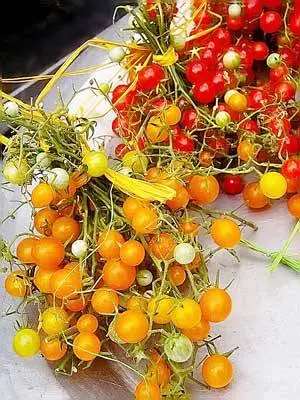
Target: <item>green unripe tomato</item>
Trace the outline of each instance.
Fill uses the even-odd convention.
[[[21,160],[21,163],[17,160],[10,160],[5,164],[3,172],[4,178],[10,183],[18,185],[22,185],[26,183],[28,181],[29,175],[28,177],[29,169],[28,165],[25,160]]]
[[[94,177],[99,177],[103,175],[107,170],[109,166],[108,159],[104,152],[100,151],[89,151],[83,158],[83,164],[87,165],[88,170],[87,172],[89,176]]]
[[[275,68],[282,64],[282,60],[280,54],[276,53],[271,53],[268,57],[266,62],[269,68]]]
[[[230,69],[235,69],[239,68],[241,64],[241,60],[240,56],[237,52],[230,50],[226,52],[223,57],[223,64],[225,68]]]

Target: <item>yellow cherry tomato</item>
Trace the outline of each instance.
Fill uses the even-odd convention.
[[[160,117],[154,116],[152,116],[149,121],[146,128],[146,135],[148,139],[151,143],[157,143],[164,142],[169,136],[169,132],[165,124]]]
[[[175,299],[167,296],[165,296],[158,298],[154,298],[149,302],[148,307],[148,313],[153,316],[153,320],[155,323],[162,324],[166,324],[170,322],[171,320],[171,314],[175,307]]]
[[[230,108],[234,111],[238,112],[242,112],[246,110],[247,108],[247,100],[246,96],[240,93],[233,93],[229,98],[227,103]]]
[[[147,170],[148,162],[148,158],[142,152],[134,150],[132,150],[125,154],[122,161],[123,161],[123,165],[124,167],[132,169],[134,172],[139,173],[143,173]]]
[[[166,123],[171,126],[178,124],[181,119],[181,112],[179,108],[179,107],[174,104],[173,104],[169,106],[163,111],[163,118]]]
[[[171,314],[171,319],[173,323],[177,328],[182,329],[187,329],[192,328],[198,324],[201,319],[201,315],[202,315],[200,306],[194,299],[185,298],[177,303],[176,307]]]
[[[238,244],[240,241],[241,234],[240,229],[237,224],[233,221],[229,219],[225,218],[219,218],[214,221],[211,227],[211,231],[210,231],[212,238],[217,245],[222,248],[231,248]]]
[[[260,188],[262,192],[267,198],[274,199],[278,199],[284,196],[287,190],[287,182],[284,176],[281,174],[277,172],[267,172],[261,177],[260,182]]]
[[[108,161],[107,157],[104,152],[100,151],[91,151],[87,153],[86,153],[82,161],[87,167],[88,169],[88,175],[92,177],[99,177],[103,175],[106,171],[108,168]]]

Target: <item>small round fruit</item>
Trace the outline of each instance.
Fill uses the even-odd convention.
[[[19,261],[24,264],[33,264],[35,261],[33,255],[33,250],[37,242],[37,238],[29,237],[22,240],[22,241],[18,243],[16,251],[16,255]]]
[[[79,266],[77,262],[73,262],[68,264],[62,269],[56,270],[51,277],[50,282],[51,293],[58,299],[71,298],[76,294],[82,290],[82,281],[81,276],[79,270]]]
[[[296,218],[300,218],[300,196],[299,194],[295,194],[291,197],[290,197],[287,204],[289,213],[294,217]]]
[[[25,296],[27,287],[28,287],[29,282],[27,280],[26,275],[23,271],[19,270],[20,271],[16,271],[12,272],[6,277],[5,282],[5,289],[6,291],[10,296],[23,298]]]
[[[8,101],[3,105],[3,109],[4,111],[9,117],[14,118],[18,117],[20,112],[19,107],[17,103],[12,101]]]
[[[122,209],[123,209],[124,216],[131,222],[137,210],[141,209],[144,207],[144,203],[140,200],[133,197],[126,197],[128,198],[124,201]]]
[[[93,309],[96,313],[103,314],[112,314],[116,312],[118,308],[119,302],[119,297],[117,293],[113,290],[108,288],[102,288],[98,289],[94,292],[92,297],[91,302]]]
[[[39,335],[35,330],[27,328],[23,328],[17,332],[13,339],[13,348],[16,354],[20,356],[21,357],[31,357],[35,355],[39,352],[40,348],[40,339]]]
[[[189,243],[180,243],[175,247],[174,252],[174,259],[180,264],[187,264],[191,263],[194,259],[196,254],[194,247]]]
[[[148,246],[150,251],[157,259],[162,260],[169,260],[174,257],[173,256],[174,250],[176,243],[172,235],[168,233],[164,232],[161,233],[153,236],[150,241]]]
[[[282,64],[282,60],[280,54],[276,53],[271,53],[268,57],[266,62],[267,62],[268,67],[274,69],[272,68],[276,68]]]
[[[161,395],[159,387],[156,383],[144,381],[141,381],[137,386],[135,390],[135,399],[138,400],[161,400]]]
[[[158,221],[158,216],[154,209],[150,208],[144,208],[142,209],[138,209],[134,216],[132,220],[132,226],[134,230],[135,230],[137,234],[150,234],[154,232],[158,226],[159,220]]]
[[[235,247],[240,241],[241,236],[241,232],[239,226],[233,221],[229,219],[225,218],[220,218],[215,220],[212,224],[210,233],[212,238],[216,244],[220,247],[229,249]]]
[[[245,187],[243,191],[243,197],[249,208],[256,209],[260,209],[268,205],[269,201],[267,197],[262,193],[260,186],[258,182],[249,182]]]
[[[147,170],[148,162],[149,162],[148,158],[145,154],[140,151],[135,150],[131,150],[125,154],[122,160],[124,168],[125,167],[130,168],[133,172],[138,173],[143,173]]]
[[[100,151],[89,151],[83,158],[82,162],[87,166],[87,172],[89,176],[94,177],[99,177],[103,175],[107,170],[109,166],[108,161],[108,159],[104,152]]]
[[[73,342],[73,351],[77,358],[83,361],[90,361],[94,360],[97,356],[101,349],[101,343],[99,339],[94,333],[87,332],[83,332],[78,334],[75,338]]]
[[[210,331],[210,324],[207,320],[201,319],[198,324],[191,328],[183,329],[182,328],[182,333],[187,337],[193,342],[198,342],[207,339],[208,336]]]
[[[202,318],[207,321],[214,322],[222,322],[228,317],[231,312],[232,308],[232,301],[229,295],[224,289],[218,288],[213,287],[208,289],[202,296],[200,301],[200,305],[202,313]]]
[[[179,363],[182,363],[188,361],[192,355],[194,348],[193,344],[189,338],[180,333],[178,333],[169,337],[165,340],[164,347],[164,351],[169,360]]]
[[[105,259],[118,259],[120,256],[120,250],[121,246],[125,243],[125,240],[123,236],[120,232],[112,230],[109,230],[104,232],[100,234],[98,241],[98,251],[101,257]]]
[[[3,175],[6,181],[12,184],[18,185],[22,185],[26,183],[28,181],[29,175],[29,168],[25,160],[21,160],[20,162],[17,160],[10,160],[5,163],[5,165],[3,169]]]
[[[222,128],[228,125],[231,121],[231,117],[229,113],[225,111],[219,111],[216,115],[216,124],[221,128]]]
[[[51,278],[55,272],[55,270],[50,270],[42,268],[39,268],[35,273],[34,279],[34,283],[41,293],[51,293],[52,289],[50,283]]]
[[[179,300],[171,314],[171,319],[173,323],[176,327],[180,329],[184,329],[191,328],[197,325],[201,319],[202,314],[201,309],[198,303],[192,299],[186,298],[180,301]]]
[[[171,314],[174,309],[176,304],[174,298],[167,296],[164,296],[160,297],[152,298],[148,305],[148,312],[152,317],[154,322],[158,324],[166,324],[170,322],[171,322]]]
[[[44,208],[42,209],[41,209],[35,214],[34,219],[34,226],[37,231],[38,232],[46,236],[50,236],[52,233],[52,228],[54,223],[59,217],[59,213],[49,208]]]
[[[127,343],[138,343],[142,341],[147,337],[149,329],[149,322],[146,315],[142,312],[138,310],[127,310],[117,316],[115,327],[117,334],[120,338],[122,340]]]
[[[47,180],[47,181],[54,189],[59,190],[63,190],[67,189],[68,185],[69,185],[70,179],[69,175],[67,171],[61,168],[54,168],[48,173]]]
[[[33,190],[31,196],[31,200],[33,207],[37,208],[41,208],[49,206],[51,204],[55,197],[55,193],[53,189],[49,184],[45,183],[39,183]]]
[[[168,276],[170,280],[175,286],[179,286],[183,284],[185,282],[186,278],[186,272],[183,266],[182,265],[174,264],[176,265],[171,265],[168,269]]]
[[[241,63],[241,59],[239,53],[238,53],[234,51],[230,50],[226,52],[223,57],[223,64],[225,68],[230,69],[236,69],[240,67]]]
[[[171,105],[166,107],[162,114],[164,120],[168,125],[173,126],[177,124],[178,124],[181,119],[181,112],[179,107],[174,104]]]
[[[90,314],[83,314],[78,320],[76,324],[76,326],[79,332],[82,333],[84,332],[95,333],[98,327],[98,321],[96,317],[94,315]]]
[[[108,260],[104,266],[102,273],[103,273],[103,280],[106,286],[112,289],[117,290],[125,290],[132,286],[135,281],[136,277],[136,267],[127,265],[120,260],[115,260],[111,259],[113,260]]]
[[[240,5],[241,4],[234,3],[232,5],[231,3],[229,7],[228,8],[228,15],[232,17],[239,17],[241,15],[242,9]]]
[[[198,203],[202,205],[207,205],[205,204],[213,203],[217,198],[219,194],[219,184],[217,180],[214,176],[204,176],[196,175],[192,177],[189,183],[188,190],[191,197]]]
[[[58,240],[54,238],[50,237],[46,237],[39,239],[35,246],[33,250],[33,256],[37,265],[42,268],[51,269],[56,269],[60,265],[64,258],[65,252],[63,244]]]
[[[86,241],[82,240],[77,240],[73,242],[71,247],[71,251],[75,258],[83,258],[86,254],[88,249],[88,245]]]
[[[42,329],[49,335],[55,335],[63,331],[67,328],[69,324],[68,319],[69,317],[66,311],[61,308],[57,307],[49,307],[42,313],[41,318]]]
[[[66,343],[63,342],[57,338],[47,341],[47,338],[45,338],[41,340],[40,346],[40,350],[42,354],[47,360],[51,361],[55,361],[59,360],[64,357],[67,351],[67,347]]]
[[[69,242],[67,243],[71,243],[75,241],[78,237],[80,233],[80,226],[78,222],[74,219],[66,216],[64,216],[55,220],[52,227],[52,236],[57,239],[64,243]]]
[[[222,355],[215,354],[206,358],[202,366],[202,376],[206,384],[212,388],[218,389],[227,386],[231,381],[233,377],[233,368],[231,363],[229,359]]]
[[[235,93],[230,96],[227,103],[231,110],[238,112],[242,112],[246,110],[248,105],[247,99],[246,96],[238,92],[239,93]]]
[[[267,198],[274,199],[278,199],[284,196],[287,190],[287,182],[283,175],[277,172],[267,172],[261,177],[260,182],[260,188],[262,192]]]
[[[151,271],[146,269],[141,269],[143,270],[139,270],[136,277],[136,282],[137,280],[138,285],[145,287],[151,284],[153,280],[153,275]]]
[[[121,246],[120,251],[120,259],[126,264],[130,266],[136,266],[140,265],[143,261],[145,257],[145,250],[143,246],[139,241],[133,240],[128,240]]]

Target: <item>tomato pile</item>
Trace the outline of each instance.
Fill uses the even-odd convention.
[[[233,366],[229,358],[233,350],[223,353],[217,346],[215,328],[231,314],[232,300],[227,289],[220,288],[219,277],[209,277],[207,265],[216,252],[224,250],[235,256],[237,246],[241,245],[270,257],[273,270],[280,262],[300,272],[300,261],[285,256],[284,252],[270,253],[243,238],[242,227],[257,229],[255,225],[231,211],[215,210],[212,204],[224,193],[231,196],[240,195],[243,202],[252,210],[268,208],[286,196],[288,213],[300,219],[300,170],[299,103],[298,99],[300,54],[300,5],[298,1],[266,0],[216,1],[195,0],[191,2],[189,24],[181,21],[180,5],[175,1],[146,0],[139,5],[139,11],[127,6],[136,43],[108,46],[110,60],[128,69],[127,83],[104,84],[91,88],[109,102],[114,113],[111,130],[118,138],[114,156],[109,156],[99,142],[92,137],[95,127],[94,121],[69,114],[67,106],[49,113],[39,106],[29,106],[17,101],[6,102],[0,109],[0,120],[13,129],[13,136],[6,142],[4,182],[21,186],[25,201],[32,209],[31,224],[27,232],[21,232],[11,244],[1,243],[2,255],[10,266],[4,286],[8,294],[22,300],[16,311],[23,316],[13,340],[13,350],[22,357],[30,357],[40,353],[48,360],[57,362],[56,371],[68,374],[88,365],[97,357],[126,365],[140,377],[134,393],[137,400],[182,400],[190,398],[187,387],[189,381],[210,388],[223,388],[233,380]],[[26,320],[26,309],[29,304],[35,305],[40,316],[34,325]],[[123,350],[124,360],[115,356],[111,349],[112,342]],[[204,246],[203,236],[209,237],[213,247]],[[300,228],[298,222],[289,240]]]

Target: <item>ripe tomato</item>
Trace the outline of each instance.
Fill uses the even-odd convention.
[[[202,79],[197,81],[192,91],[192,93],[197,102],[201,104],[206,104],[211,102],[215,99],[216,95],[216,90],[214,84],[209,80],[203,80],[203,77]]]
[[[82,290],[82,281],[78,266],[80,266],[75,261],[71,263],[67,264],[64,268],[54,272],[54,273],[50,279],[50,283],[51,293],[57,298],[61,299],[66,298],[70,298],[74,295]]]
[[[269,77],[271,82],[272,81],[274,83],[278,83],[282,81],[287,77],[289,73],[289,69],[288,68],[285,64],[282,64],[275,68],[271,68],[269,72]]]
[[[164,232],[158,234],[153,236],[150,241],[148,246],[150,251],[157,259],[162,260],[169,260],[173,257],[174,249],[176,245],[176,242],[171,234]]]
[[[277,84],[275,88],[275,94],[280,101],[282,101],[286,102],[294,98],[295,98],[296,92],[296,87],[292,82],[288,81],[282,81]]]
[[[52,227],[52,235],[57,239],[63,242],[64,243],[66,242],[71,243],[75,241],[78,237],[80,233],[80,226],[78,222],[72,218],[65,216],[58,218],[54,223]]]
[[[298,153],[298,152],[300,148],[299,138],[293,135],[289,134],[288,134],[283,138],[284,139],[278,143],[280,143],[280,147],[281,153],[285,156],[290,156]]]
[[[112,102],[115,108],[119,111],[123,111],[128,110],[129,107],[136,102],[137,93],[134,91],[128,91],[129,86],[130,85],[119,85],[113,90],[112,95]],[[125,95],[126,90],[127,92],[128,90],[127,94]]]
[[[199,125],[200,122],[199,119],[197,112],[194,108],[189,108],[185,110],[182,113],[180,124],[182,128],[186,128],[187,130],[191,130],[195,129],[200,126]]]
[[[211,287],[205,292],[201,298],[200,303],[202,314],[203,319],[212,322],[222,322],[228,317],[231,312],[232,306],[232,302],[231,298],[227,292],[223,289],[215,287]]]
[[[126,303],[126,308],[129,310],[139,310],[143,312],[146,312],[148,307],[148,300],[145,298],[141,296],[130,296]]]
[[[52,291],[50,284],[50,279],[55,272],[56,271],[51,269],[49,270],[43,268],[39,268],[35,273],[34,279],[34,283],[41,293],[51,293]]]
[[[119,137],[129,140],[132,138],[132,133],[129,126],[128,122],[125,118],[117,117],[113,120],[112,125],[112,131]]]
[[[190,83],[194,84],[198,81],[202,79],[205,72],[208,71],[208,66],[206,62],[196,59],[192,59],[194,60],[189,61],[186,66],[185,73],[187,79]]]
[[[121,261],[130,266],[136,266],[140,265],[143,261],[145,257],[145,250],[142,244],[139,242],[135,240],[128,240],[121,246],[120,251],[120,257]]]
[[[49,184],[43,183],[39,183],[33,190],[31,196],[31,200],[33,207],[38,208],[46,207],[49,206],[54,199],[55,197],[55,193],[53,189]]]
[[[185,269],[182,265],[178,264],[174,264],[168,267],[168,276],[170,280],[175,286],[179,286],[183,284],[185,282],[186,278],[186,274]]]
[[[226,86],[226,80],[225,80],[223,71],[216,71],[212,78],[212,81],[214,85],[216,91],[216,95],[221,95],[225,92]]]
[[[265,11],[260,18],[260,28],[266,33],[273,33],[279,31],[281,27],[282,23],[282,19],[279,13],[275,11]]]
[[[66,308],[71,311],[74,312],[76,312],[83,311],[87,305],[89,297],[87,295],[83,296],[82,294],[71,298],[64,299],[64,303]]]
[[[267,198],[274,199],[278,199],[284,196],[287,190],[287,184],[286,180],[283,175],[277,172],[267,172],[261,177],[260,182],[260,188],[262,192]]]
[[[281,49],[280,47],[279,53],[284,64],[290,67],[294,66],[296,61],[295,59],[295,55],[292,49],[288,47],[282,47]]]
[[[265,42],[259,41],[258,42],[254,42],[252,43],[253,55],[255,60],[264,60],[268,57],[269,53],[269,48]]]
[[[259,133],[260,131],[259,127],[256,121],[248,119],[247,120],[240,124],[240,129],[243,130],[253,133]]]
[[[26,274],[23,271],[19,270],[17,271],[12,272],[6,277],[5,282],[5,288],[7,293],[12,296],[21,298],[25,296],[27,287],[29,286],[29,283],[26,278]]]
[[[57,338],[48,341],[47,338],[43,338],[42,340],[41,338],[40,349],[42,354],[47,360],[51,361],[55,361],[59,360],[64,357],[67,351],[67,347],[66,343],[63,342]]]
[[[177,328],[181,329],[185,329],[192,328],[198,324],[201,319],[202,314],[201,309],[198,303],[192,299],[186,298],[177,302],[175,309],[171,312],[171,319],[173,323]]]
[[[243,17],[241,16],[235,17],[231,16],[227,16],[226,23],[227,27],[231,30],[233,31],[237,31],[241,29],[243,27],[244,21]]]
[[[229,219],[225,218],[220,218],[215,220],[212,224],[210,232],[213,240],[219,247],[226,248],[232,248],[237,245],[240,241],[241,234],[240,229],[237,224],[233,221]]]
[[[242,3],[244,3],[244,16],[248,19],[253,19],[257,17],[262,13],[262,9],[261,0],[246,0]]]
[[[149,374],[149,381],[162,387],[166,386],[170,381],[171,376],[171,372],[169,367],[165,361],[161,358],[160,357],[158,361],[153,361],[149,368],[148,372]]]
[[[160,66],[156,64],[150,64],[150,65],[143,67],[138,73],[138,75],[137,88],[142,91],[151,91],[155,89],[165,77],[165,73],[163,68]]]
[[[243,190],[245,185],[242,178],[238,175],[233,175],[227,174],[222,181],[222,185],[221,185],[223,190],[226,194],[235,195],[241,193]]]
[[[166,203],[169,208],[174,211],[176,211],[181,208],[186,208],[190,198],[188,192],[182,183],[175,179],[168,179],[170,180],[165,180],[161,183],[169,187],[174,189],[176,191],[176,195],[174,196],[172,200],[168,200]]]
[[[172,139],[172,144],[173,150],[177,152],[190,153],[194,151],[195,145],[194,140],[189,136],[185,134],[179,133],[178,132]]]
[[[265,91],[258,89],[253,89],[248,92],[248,106],[251,108],[257,109],[257,110],[264,106],[268,101],[269,97],[267,93]]]
[[[263,194],[260,188],[260,186],[258,182],[251,182],[247,184],[246,185],[243,192],[243,197],[249,208],[258,209],[260,209],[268,205],[269,205],[269,201],[267,197]]]
[[[191,197],[193,199],[198,203],[202,205],[208,204],[214,202],[217,198],[219,194],[219,184],[214,176],[204,176],[196,175],[190,180],[188,190]]]
[[[24,264],[33,264],[35,261],[33,255],[33,250],[38,240],[32,237],[28,237],[19,242],[16,249],[16,255],[19,261]]]
[[[153,233],[158,226],[159,221],[158,216],[154,209],[153,209],[149,207],[141,209],[140,210],[139,208],[133,217],[132,222],[132,226],[134,230],[135,230],[137,234],[149,234]]]
[[[183,329],[182,328],[182,333],[187,337],[193,342],[198,342],[206,339],[209,334],[210,330],[210,324],[207,320],[201,319],[198,323],[198,324],[191,328]]]
[[[201,166],[208,167],[212,165],[213,165],[213,161],[214,157],[210,151],[206,151],[204,150],[199,153],[199,159]]]
[[[288,159],[283,162],[281,170],[282,174],[284,177],[289,179],[300,178],[300,161],[295,159]]]
[[[135,392],[135,399],[138,400],[159,400],[161,399],[161,395],[160,390],[158,385],[152,382],[141,381],[137,386]]]
[[[121,159],[122,159],[124,155],[130,151],[130,150],[125,144],[121,143],[116,146],[115,151],[116,158]]]
[[[138,310],[128,310],[120,314],[118,314],[115,325],[116,332],[120,339],[127,343],[138,343],[142,341],[147,337],[149,329],[149,323],[146,315],[142,312]]]
[[[69,317],[67,313],[64,309],[57,307],[50,307],[46,309],[45,310],[41,316],[41,320],[42,328],[45,333],[49,335],[55,335],[67,329],[69,324],[69,320],[68,322]]]
[[[79,360],[86,361],[90,361],[94,360],[97,356],[101,349],[101,343],[99,339],[94,333],[87,332],[83,332],[78,334],[75,338],[73,342],[73,349],[74,353]]]
[[[97,289],[94,293],[91,301],[94,311],[100,314],[112,314],[116,312],[118,308],[119,302],[119,298],[118,294],[114,291],[108,288],[104,288]]]
[[[39,335],[35,330],[27,328],[24,328],[19,330],[16,334],[13,339],[13,348],[16,354],[20,356],[21,357],[31,357],[37,354],[40,348],[40,339]]]
[[[174,126],[174,125],[178,124],[181,119],[181,111],[179,107],[174,104],[170,104],[172,105],[168,105],[163,111],[162,114],[162,118],[165,123],[170,126]]]
[[[103,271],[103,280],[106,286],[111,289],[119,290],[119,291],[128,289],[134,282],[136,277],[136,268],[132,266],[129,266],[119,260],[115,260],[111,259],[113,260],[108,260],[104,266]]]
[[[150,301],[148,305],[148,312],[152,318],[154,323],[161,324],[166,324],[171,322],[171,314],[175,307],[175,299],[171,297],[167,296],[163,296],[159,297],[156,297],[150,300]]]
[[[133,197],[127,197],[123,204],[123,211],[125,218],[127,218],[130,222],[137,211],[137,210],[144,207],[145,203],[144,203],[140,200]]]
[[[290,15],[290,17],[288,25],[291,32],[296,36],[300,36],[300,9],[297,10],[299,11],[296,11]],[[296,1],[295,2],[296,4]]]
[[[215,354],[206,358],[202,366],[202,376],[206,384],[213,388],[222,388],[228,385],[231,381],[233,377],[233,368],[231,363],[228,358],[222,355]]]
[[[288,135],[291,129],[291,125],[290,121],[286,118],[279,119],[275,118],[273,120],[272,118],[268,124],[269,129],[271,130],[273,134],[279,138],[286,137],[284,136]]]
[[[190,235],[193,237],[197,236],[199,232],[200,226],[199,228],[199,224],[195,223],[192,219],[188,218],[185,218],[179,225],[179,231],[185,234]]]
[[[169,132],[168,128],[164,122],[160,117],[156,116],[152,116],[149,120],[149,121],[146,127],[146,135],[148,139],[151,143],[159,143],[163,142],[167,139],[169,138]]]
[[[59,217],[59,213],[49,208],[44,208],[40,210],[39,210],[34,217],[34,226],[36,230],[40,233],[44,235],[49,236],[52,234],[52,227],[54,223]]]
[[[77,321],[76,326],[78,330],[80,333],[87,332],[92,333],[96,332],[96,331],[98,327],[98,321],[96,317],[92,314],[83,314]]]
[[[120,232],[112,230],[108,231],[106,231],[100,234],[98,241],[98,251],[101,256],[102,257],[106,259],[118,259],[120,255],[120,248],[122,244],[124,244],[125,240],[123,236]]]
[[[287,203],[289,213],[296,218],[300,218],[300,195],[298,194],[296,194],[289,198],[288,203],[288,205]]]
[[[246,110],[247,108],[247,100],[246,96],[238,92],[239,93],[235,93],[230,96],[227,102],[228,106],[234,111],[238,112],[242,112]]]
[[[252,143],[247,139],[239,142],[237,149],[237,154],[240,159],[244,161],[248,161],[253,158],[255,151],[255,145]]]
[[[63,244],[58,240],[54,238],[50,237],[45,237],[38,240],[38,241],[33,249],[33,256],[37,265],[41,268],[50,269],[56,269],[62,262],[65,256],[65,252]]]

